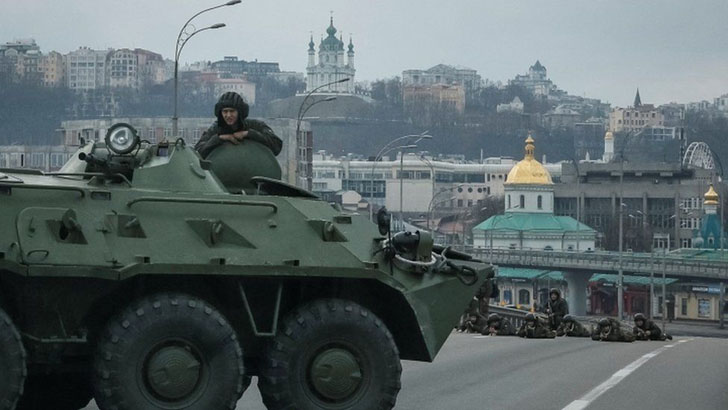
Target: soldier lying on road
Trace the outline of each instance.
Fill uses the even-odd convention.
[[[645,317],[641,312],[634,315],[635,328],[634,326],[633,331],[637,340],[656,340],[663,341],[667,339],[672,340],[672,335],[664,334],[660,328],[656,325],[654,321],[645,318]]]
[[[636,339],[631,329],[624,326],[618,321],[612,318],[603,318],[598,321],[597,326],[592,335],[592,340],[603,341],[609,341],[632,342]]]
[[[528,313],[525,318],[523,324],[518,331],[517,335],[526,338],[555,338],[556,332],[549,329],[548,322],[544,319],[538,317],[532,313]]]
[[[476,296],[471,301],[469,307],[462,315],[457,329],[459,332],[476,333],[481,333],[487,328],[486,319],[480,312],[480,302]]]
[[[498,335],[503,336],[510,336],[515,335],[515,331],[514,327],[509,320],[503,318],[496,313],[493,313],[488,316],[487,323],[487,327],[483,329],[482,335],[489,335],[494,336]]]
[[[586,327],[581,323],[572,315],[567,315],[563,317],[563,318],[561,323],[556,331],[557,336],[582,337],[591,337],[591,330]]]

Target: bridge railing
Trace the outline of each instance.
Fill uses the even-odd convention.
[[[541,249],[520,249],[516,250],[506,249],[475,248],[466,250],[477,257],[495,264],[538,267],[557,269],[561,268],[582,269],[587,269],[595,271],[617,271],[619,267],[619,254],[615,252],[577,252],[545,251]],[[728,279],[728,261],[693,258],[686,258],[674,255],[664,255],[624,252],[622,256],[622,269],[627,272],[648,274],[651,272],[660,273],[664,268],[667,274],[723,279]]]

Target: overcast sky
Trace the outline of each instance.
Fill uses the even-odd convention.
[[[311,31],[317,44],[328,25],[330,12],[334,11],[334,24],[346,40],[351,32],[356,50],[357,81],[391,77],[411,68],[428,68],[439,63],[467,66],[476,69],[483,78],[505,82],[539,59],[547,68],[550,79],[569,93],[599,98],[620,106],[631,104],[637,86],[645,103],[687,102],[713,98],[728,92],[728,0],[307,0],[244,0],[242,4],[211,11],[194,20],[199,27],[223,21],[228,27],[199,34],[186,45],[181,61],[216,60],[230,54],[244,59],[279,62],[282,70],[304,72],[307,60],[307,45]],[[65,54],[83,45],[95,48],[143,47],[171,58],[178,29],[194,12],[226,1],[201,0],[0,0],[0,43],[19,38],[35,38],[43,52],[55,50]]]

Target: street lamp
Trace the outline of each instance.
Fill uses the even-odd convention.
[[[296,126],[296,140],[299,146],[306,146],[302,137],[301,139],[300,126],[302,121],[305,116],[306,112],[314,106],[320,103],[328,102],[333,101],[338,98],[334,96],[330,96],[323,99],[316,100],[306,106],[306,107],[302,112],[299,108],[299,115],[297,119]],[[312,181],[307,175],[306,182],[306,187],[309,191],[312,190]],[[300,178],[301,170],[299,165],[296,169],[297,177],[297,182]]]
[[[371,170],[370,175],[370,184],[369,188],[370,196],[369,194],[370,202],[369,210],[370,216],[370,221],[373,221],[373,210],[374,188],[374,174],[376,165],[380,158],[390,152],[395,150],[412,149],[417,148],[417,144],[412,144],[408,145],[402,145],[394,147],[391,147],[385,151],[380,151],[374,159]]]
[[[200,32],[213,29],[218,29],[226,26],[222,23],[218,23],[198,30],[192,25],[193,32],[189,33],[186,32],[187,27],[190,26],[191,21],[198,16],[204,13],[218,8],[235,5],[241,3],[241,0],[231,0],[223,4],[205,9],[195,14],[190,18],[186,22],[182,27],[177,37],[174,56],[175,56],[174,73],[174,105],[173,126],[172,133],[174,137],[177,137],[178,129],[178,74],[179,58],[183,48],[189,39]],[[186,37],[182,38],[184,34]]]
[[[432,211],[435,207],[432,205],[437,205],[457,198],[454,196],[446,200],[435,203],[434,204],[434,200],[440,195],[444,193],[451,192],[455,189],[462,187],[465,184],[459,184],[456,186],[448,189],[444,189],[440,192],[434,193],[428,205],[427,222],[427,229],[430,230],[430,222],[432,219]]]
[[[384,155],[385,151],[388,152],[395,149],[404,149],[413,148],[423,139],[430,139],[433,137],[431,135],[427,135],[427,131],[422,132],[424,133],[412,135],[407,135],[396,138],[385,145],[380,150],[374,158],[374,162],[372,167],[371,182],[372,190],[373,188],[374,180],[373,175],[374,171],[374,167],[379,158]],[[415,138],[417,139],[410,144],[404,145],[398,147],[390,148],[396,143],[400,141]],[[370,209],[370,221],[373,221],[373,211],[371,206]],[[400,204],[400,217],[401,215],[401,202]],[[400,177],[402,174],[400,171]],[[401,200],[401,194],[400,197]]]

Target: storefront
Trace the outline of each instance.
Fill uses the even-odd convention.
[[[675,300],[675,318],[680,319],[701,320],[714,321],[719,320],[720,300],[720,285],[716,283],[710,284],[693,284],[683,284],[678,288],[674,294]]]

